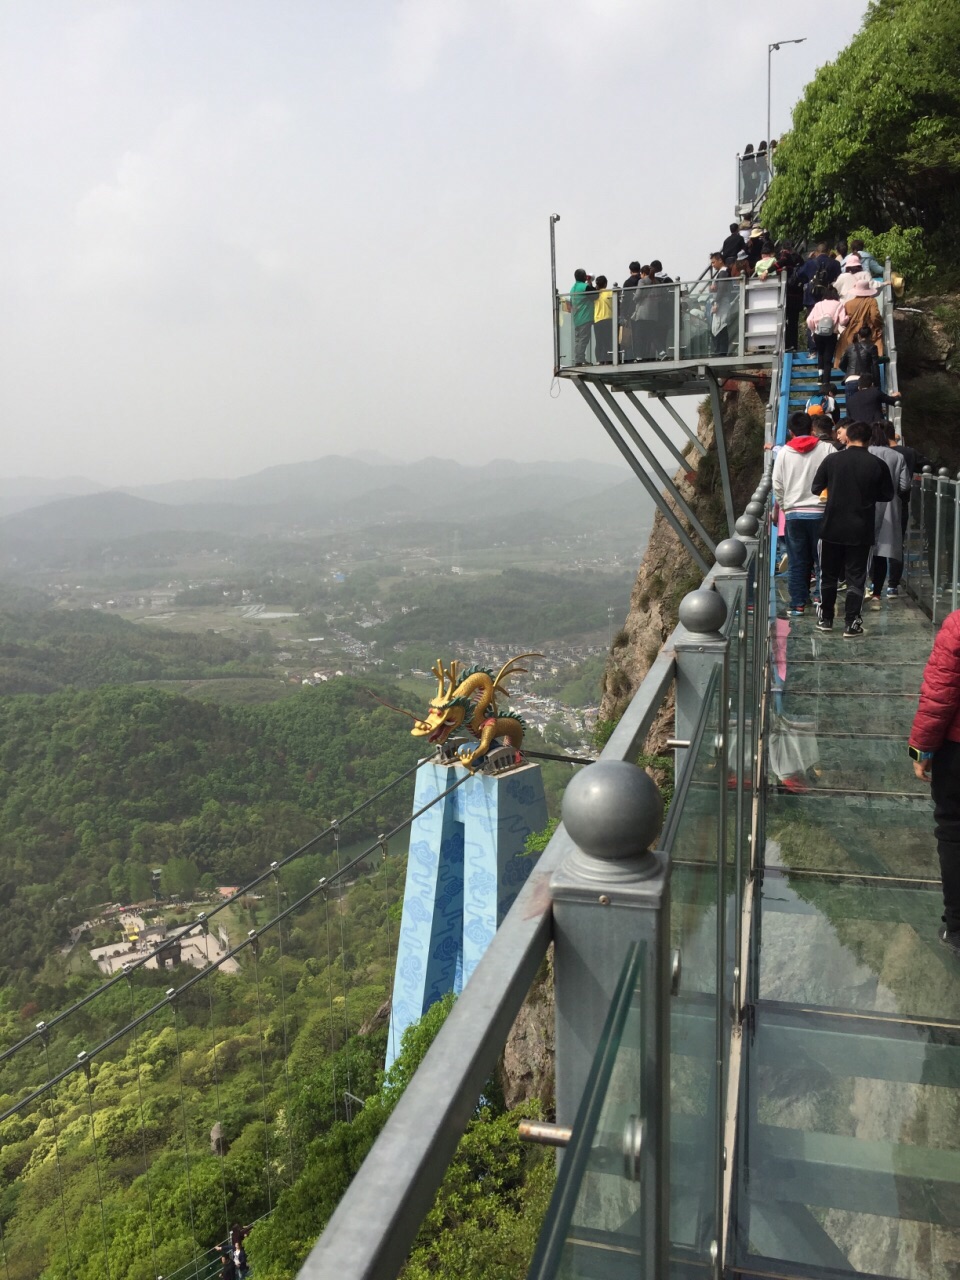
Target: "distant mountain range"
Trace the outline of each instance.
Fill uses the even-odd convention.
[[[254,474],[227,480],[194,480],[110,490],[77,476],[58,481],[0,480],[0,555],[3,559],[39,542],[122,540],[147,534],[190,531],[245,535],[319,534],[408,521],[470,525],[479,522],[528,517],[558,530],[628,518],[644,528],[652,521],[651,504],[636,481],[625,480],[623,468],[588,461],[520,463],[500,459],[475,467],[448,459],[426,458],[414,463],[396,463],[383,458],[329,456],[315,461],[271,467]]]

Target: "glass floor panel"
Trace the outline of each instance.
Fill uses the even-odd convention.
[[[881,794],[929,796],[929,784],[917,779],[906,750],[909,727],[895,737],[817,736],[810,722],[791,720],[771,714],[769,735],[770,781],[774,786],[796,776],[800,765],[807,773],[806,784],[827,791],[845,791],[867,796]]]
[[[891,795],[823,794],[813,787],[805,793],[770,794],[767,805],[765,862],[767,867],[873,876],[939,881],[939,868],[933,831],[932,801],[922,792],[908,798]]]
[[[788,680],[786,688],[773,705],[776,711],[789,722],[795,722],[820,734],[888,737],[899,739],[902,745],[908,736],[918,701],[918,690],[907,692],[884,691],[880,696],[866,697],[856,692],[814,691],[797,691]],[[921,668],[915,668],[918,689]],[[906,751],[901,757],[906,762]]]
[[[960,961],[939,942],[937,935],[942,907],[939,885],[895,883],[767,872],[761,893],[759,999],[858,1014],[872,1013],[960,1026]]]
[[[759,1006],[745,1097],[748,1116],[746,1177],[742,1185],[738,1232],[745,1270],[763,1271],[758,1260],[783,1259],[829,1273],[863,1273],[920,1280],[955,1276],[960,1260],[960,1092],[960,1030],[887,1024],[772,1009]]]
[[[854,664],[828,654],[817,659],[806,655],[801,658],[792,657],[785,671],[784,690],[789,693],[837,693],[861,697],[861,690],[867,688],[872,695],[908,694],[917,702],[925,660],[897,660],[889,662],[860,660]],[[856,671],[855,680],[852,669],[855,665]]]

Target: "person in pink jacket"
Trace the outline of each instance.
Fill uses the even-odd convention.
[[[824,297],[808,311],[806,322],[817,357],[818,374],[820,378],[829,373],[833,365],[835,350],[840,332],[848,323],[847,314],[835,288],[829,285],[824,292]]]
[[[939,931],[940,940],[960,957],[960,609],[948,614],[940,630],[923,674],[919,704],[910,733],[909,748],[916,777],[930,781],[934,805],[934,816],[944,902],[943,923]]]

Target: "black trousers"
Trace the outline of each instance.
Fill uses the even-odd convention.
[[[838,336],[834,334],[827,335],[813,334],[813,340],[816,353],[818,370],[828,375],[832,370],[834,357],[837,344]]]
[[[822,618],[827,621],[834,620],[838,584],[841,577],[845,578],[848,587],[845,602],[845,624],[849,624],[861,615],[870,546],[848,546],[823,540],[820,551]]]
[[[879,595],[883,588],[888,569],[890,574],[890,587],[895,588],[899,587],[903,572],[904,562],[896,559],[874,555],[872,563],[872,585],[874,594]]]
[[[960,742],[946,741],[933,756],[931,774],[934,805],[935,833],[937,839],[944,901],[943,920],[949,932],[960,931]]]

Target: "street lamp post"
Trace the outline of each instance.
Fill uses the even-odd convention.
[[[767,127],[766,131],[767,153],[768,181],[772,179],[772,161],[770,148],[771,134],[771,66],[772,52],[780,49],[783,44],[797,44],[805,42],[807,37],[797,39],[783,40],[768,44],[767,95]]]

